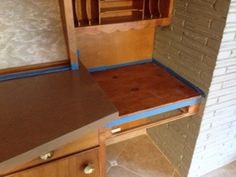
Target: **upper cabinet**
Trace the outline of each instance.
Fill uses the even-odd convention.
[[[119,23],[132,22],[143,21],[143,20],[147,21],[151,20],[158,25],[164,26],[169,24],[172,10],[172,6],[173,4],[172,0],[73,0],[74,19],[75,27],[82,27],[98,25],[114,24]]]

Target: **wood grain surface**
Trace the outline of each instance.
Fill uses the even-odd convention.
[[[88,177],[86,176],[93,177],[100,177],[99,172],[100,174],[99,163],[99,158],[98,160],[99,153],[97,148],[91,150],[73,155],[63,159],[57,160],[51,163],[41,165],[37,167],[30,169],[17,173],[7,176],[5,177],[63,177],[67,176],[80,177]],[[95,169],[93,173],[89,175],[84,174],[84,169],[86,165],[91,164],[91,166]]]
[[[120,116],[155,107],[179,101],[194,97],[199,96],[199,94],[191,88],[187,86],[183,83],[170,74],[160,66],[154,63],[145,63],[147,64],[142,64],[125,67],[114,69],[98,72],[92,74],[94,78],[100,85],[110,98],[115,106],[117,107]]]

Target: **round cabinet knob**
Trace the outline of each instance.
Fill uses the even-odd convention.
[[[92,174],[95,170],[95,169],[91,164],[87,164],[89,165],[85,166],[84,170],[84,174]]]
[[[53,152],[49,152],[49,153],[44,154],[40,156],[40,159],[45,161],[48,160],[53,157]]]

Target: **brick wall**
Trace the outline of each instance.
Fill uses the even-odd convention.
[[[214,72],[209,94],[206,105],[203,118],[199,136],[195,149],[189,176],[199,176],[233,161],[236,160],[236,0],[232,0],[231,3],[224,32],[222,41],[217,59],[216,66]]]
[[[153,57],[158,59],[163,63],[168,66],[187,79],[202,89],[207,93],[209,92],[209,88],[214,89],[221,88],[217,83],[213,85],[211,86],[212,76],[214,71],[224,28],[229,5],[229,0],[175,0],[174,6],[173,23],[169,28],[157,28],[154,53]],[[212,116],[208,111],[204,111],[205,99],[203,101],[202,108],[199,114],[195,116],[171,123],[153,128],[147,131],[163,152],[176,167],[183,176],[188,176],[189,169],[192,159],[193,153],[201,122],[203,111],[206,116]],[[199,156],[193,155],[197,159],[192,163],[191,174],[194,174],[199,167],[200,166],[194,167],[196,164],[204,166],[204,162],[198,162]],[[201,132],[206,130],[210,128],[210,122],[208,125],[205,120],[202,124]],[[221,76],[222,73],[227,72],[221,67],[215,71],[215,75]],[[211,99],[209,98],[207,102],[207,106],[210,104],[216,104],[218,100],[215,97]],[[197,146],[195,153],[201,153],[201,150],[197,151],[202,146]],[[205,134],[200,133],[199,139]],[[226,36],[226,38],[230,38],[230,36]]]

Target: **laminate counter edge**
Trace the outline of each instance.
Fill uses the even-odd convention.
[[[74,141],[87,134],[92,130],[103,128],[107,123],[117,119],[118,115],[118,113],[114,113],[112,114],[107,116],[97,121],[78,129],[74,131],[64,135],[44,144],[33,149],[29,151],[14,157],[1,163],[0,162],[0,176],[2,175],[1,174],[5,174],[12,169],[13,169],[18,166],[28,162],[40,156],[41,155],[54,150]]]

